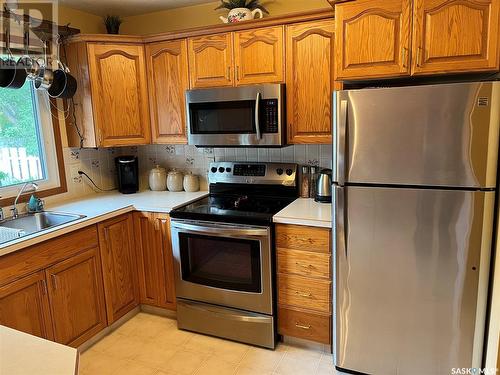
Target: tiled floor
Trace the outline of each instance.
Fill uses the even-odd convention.
[[[213,374],[220,375],[266,375],[270,374],[303,375],[336,375],[329,350],[318,348],[306,348],[297,343],[279,344],[275,351],[268,350],[179,330],[177,328],[175,320],[148,314],[140,313],[86,351],[81,355],[80,366],[80,375],[209,375]]]

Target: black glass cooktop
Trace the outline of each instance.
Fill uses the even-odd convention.
[[[273,216],[296,199],[295,197],[259,197],[244,195],[212,195],[177,209],[173,210],[170,214],[172,218],[177,218],[193,220],[218,221],[241,223],[259,224],[260,223],[267,224],[271,222]]]

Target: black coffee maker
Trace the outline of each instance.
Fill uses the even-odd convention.
[[[122,156],[115,158],[115,162],[117,170],[118,178],[118,189],[121,193],[126,194],[131,194],[136,193],[139,189],[139,179],[138,160],[137,156]]]

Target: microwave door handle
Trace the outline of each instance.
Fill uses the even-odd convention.
[[[260,124],[260,100],[261,96],[260,92],[258,92],[256,97],[255,112],[255,118],[256,132],[256,136],[258,140],[262,139],[261,135]]]

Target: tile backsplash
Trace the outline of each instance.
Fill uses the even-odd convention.
[[[71,198],[90,194],[94,191],[86,179],[78,174],[79,169],[86,172],[101,189],[109,189],[116,186],[116,170],[114,164],[114,157],[121,155],[135,155],[139,156],[140,180],[141,189],[148,189],[148,175],[151,168],[158,164],[168,169],[176,168],[182,171],[190,171],[200,176],[201,189],[207,189],[207,175],[209,164],[214,161],[248,161],[271,162],[291,162],[303,165],[317,165],[323,168],[331,168],[332,160],[332,150],[331,145],[296,145],[283,148],[198,148],[186,145],[149,145],[145,146],[102,149],[65,149],[65,162],[68,184],[67,198]]]

